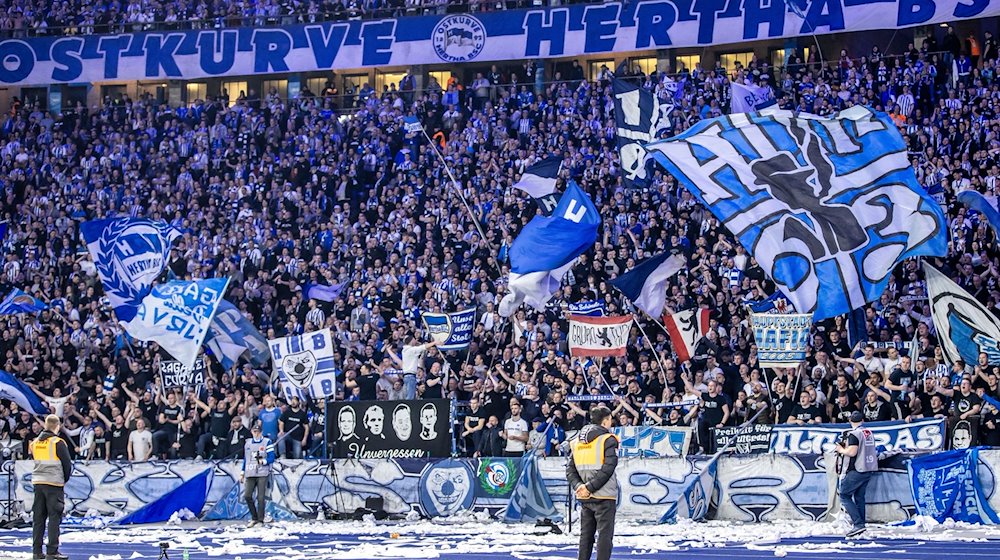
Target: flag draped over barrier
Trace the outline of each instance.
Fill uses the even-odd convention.
[[[982,524],[998,524],[1000,520],[987,500],[979,476],[978,468],[979,464],[978,448],[942,452],[916,457],[909,462],[908,468],[913,496],[917,514],[929,516],[940,522],[949,519],[962,522]]]
[[[650,143],[645,148],[732,232],[800,312],[813,313],[815,322],[843,314],[880,298],[894,267],[906,258],[923,255],[944,255],[947,248],[947,227],[942,209],[918,184],[902,137],[889,116],[857,105],[827,118],[772,109],[705,120],[669,140]]]
[[[529,522],[547,519],[557,523],[562,521],[562,515],[556,507],[545,485],[537,464],[538,457],[536,453],[530,452],[521,459],[521,472],[504,513],[504,522]]]
[[[120,519],[116,523],[120,525],[152,523],[158,523],[167,521],[176,513],[186,510],[198,517],[205,505],[213,473],[213,468],[208,468],[140,509]]]

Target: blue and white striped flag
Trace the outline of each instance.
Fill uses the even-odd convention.
[[[193,281],[174,281],[154,287],[139,305],[132,321],[122,323],[127,332],[136,339],[155,342],[188,369],[193,369],[202,344],[206,337],[216,311],[228,285],[228,277]]]
[[[687,265],[684,255],[672,255],[667,251],[647,259],[622,275],[612,280],[611,284],[619,290],[635,304],[635,306],[654,318],[658,318],[663,312],[666,300],[666,289],[668,280]]]
[[[942,209],[917,183],[902,136],[888,115],[858,105],[827,118],[772,109],[705,120],[672,139],[646,145],[646,149],[732,232],[800,312],[813,313],[815,322],[843,314],[881,297],[892,269],[906,258],[924,255],[944,256],[947,248],[947,227]]]
[[[205,345],[216,357],[224,369],[229,370],[234,366],[245,352],[249,352],[249,362],[256,367],[261,367],[271,360],[267,340],[251,322],[232,304],[226,300],[222,300],[212,322],[205,340]]]
[[[19,407],[32,413],[38,415],[48,414],[50,408],[34,393],[30,387],[6,371],[0,370],[0,399],[5,399],[17,403]]]
[[[167,265],[171,243],[182,234],[165,222],[131,218],[114,218],[90,221],[81,224],[81,231],[105,291],[119,321],[128,322],[134,318],[142,301],[150,292],[153,283]]]
[[[558,203],[558,198],[555,193],[558,175],[562,165],[562,158],[554,156],[542,160],[526,168],[518,181],[513,186],[534,198],[537,205],[544,215],[548,216],[552,213]]]

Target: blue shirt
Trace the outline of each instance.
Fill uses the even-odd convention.
[[[260,410],[258,416],[262,424],[262,432],[264,436],[275,440],[277,439],[278,429],[278,422],[281,416],[281,410],[276,407],[272,410],[262,409]]]

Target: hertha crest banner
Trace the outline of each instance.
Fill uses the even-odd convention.
[[[336,392],[336,370],[331,332],[328,328],[320,331],[270,340],[268,344],[271,351],[273,365],[283,385],[300,389],[316,399],[332,397]]]
[[[893,268],[905,258],[922,255],[944,256],[947,246],[947,229],[942,209],[918,184],[901,134],[888,116],[856,105],[829,118],[772,109],[705,120],[669,140],[646,144],[646,150],[693,194],[740,240],[798,311],[812,313],[816,321],[847,313],[881,297]]]
[[[422,318],[425,327],[432,339],[438,343],[437,348],[441,350],[462,350],[467,348],[470,344],[475,325],[476,307],[453,313],[423,313]]]
[[[793,367],[797,366],[806,359],[812,320],[812,314],[760,314],[750,313],[751,323],[757,347],[757,355],[760,367]]]
[[[625,356],[633,315],[613,317],[595,317],[575,315],[570,316],[568,343],[571,355],[575,357],[586,356],[596,357],[613,356]]]
[[[942,273],[925,262],[924,268],[932,310],[932,317],[945,358],[950,364],[961,358],[969,365],[977,364],[979,353],[986,353],[988,365],[1000,365],[1000,320],[976,299]]]

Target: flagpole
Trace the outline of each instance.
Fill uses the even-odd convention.
[[[661,373],[666,377],[666,370],[660,356],[656,349],[652,344],[651,340],[643,328],[637,317],[633,314],[633,320],[636,325],[640,331],[647,343],[653,353],[660,368]]]

